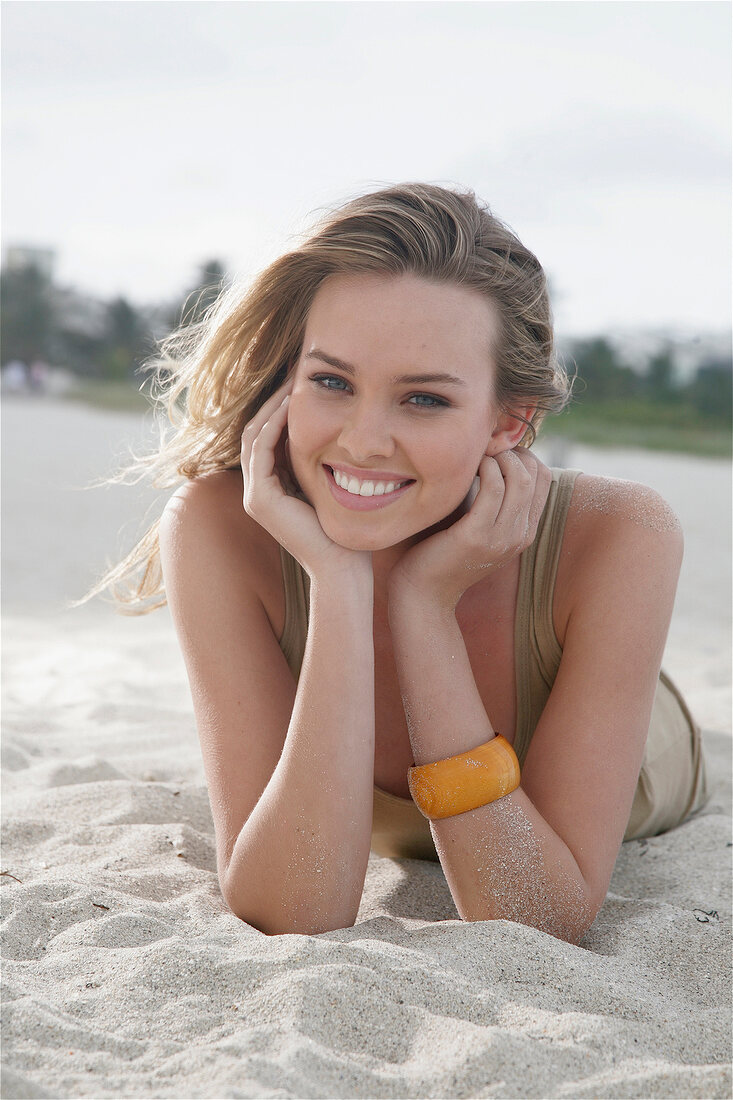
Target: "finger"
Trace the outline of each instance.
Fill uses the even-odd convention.
[[[278,441],[281,437],[287,421],[289,395],[285,395],[279,407],[272,412],[270,418],[263,424],[257,437],[249,441],[243,438],[241,457],[241,466],[243,478],[243,499],[245,510],[257,520],[267,501],[287,494],[276,470],[275,449]]]
[[[537,471],[533,461],[527,462],[514,451],[504,451],[495,457],[505,483],[504,499],[496,522],[507,525],[507,529],[515,528],[519,537],[523,537],[528,524],[530,507],[533,497]]]
[[[261,427],[256,437],[252,439],[249,449],[249,470],[251,476],[265,478],[270,476],[274,473],[275,463],[275,449],[281,438],[287,422],[290,395],[286,394]]]
[[[525,470],[532,475],[539,464],[536,456],[525,448],[518,447],[501,452],[495,457],[510,470],[518,470],[517,462]]]
[[[241,437],[250,439],[255,438],[274,411],[280,406],[284,397],[291,393],[295,380],[291,377],[286,380],[263,404],[245,426]]]
[[[531,491],[531,498],[526,515],[526,523],[523,540],[523,548],[531,544],[536,537],[538,528],[547,500],[552,480],[552,474],[549,468],[532,453],[525,448],[517,448],[513,453],[531,475],[533,483]]]
[[[534,483],[533,509],[538,498],[542,495],[545,499],[552,480],[552,472],[534,453],[525,448],[518,447],[512,452],[532,475]]]
[[[241,438],[241,454],[242,462],[248,462],[254,440],[258,437],[264,426],[275,412],[280,408],[285,397],[289,396],[293,381],[287,382],[274,393],[262,406],[245,426]]]
[[[485,456],[479,464],[478,472],[479,486],[470,508],[470,514],[477,517],[482,523],[494,524],[501,508],[505,490],[505,483],[500,467],[492,456]]]
[[[549,472],[549,468],[540,460],[536,454],[525,447],[518,447],[509,452],[519,459],[527,470],[537,474],[543,469]]]

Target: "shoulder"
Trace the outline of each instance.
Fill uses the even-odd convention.
[[[576,479],[568,510],[556,584],[556,621],[560,636],[570,614],[580,601],[584,603],[640,586],[647,586],[651,595],[661,599],[674,596],[683,554],[683,536],[680,522],[670,505],[656,490],[642,484],[613,478],[581,474]]]
[[[186,482],[176,490],[166,504],[161,519],[161,545],[176,543],[198,547],[213,546],[224,539],[230,542],[233,538],[240,547],[246,546],[254,555],[274,540],[246,512],[243,505],[243,487],[241,471],[232,469],[215,472]]]
[[[187,481],[173,493],[166,506],[163,515],[167,525],[177,528],[182,524],[189,524],[196,520],[204,519],[215,525],[235,521],[238,517],[237,513],[242,510],[242,478],[238,471],[232,469],[219,471]]]
[[[186,482],[174,492],[164,508],[160,524],[160,551],[167,596],[173,602],[188,601],[194,590],[204,586],[211,595],[220,587],[229,591],[246,589],[263,604],[275,630],[284,614],[278,543],[244,509],[241,471],[233,469],[216,472]]]
[[[574,522],[575,526],[590,533],[594,528],[623,531],[630,525],[656,534],[674,541],[681,536],[681,526],[678,518],[669,504],[657,491],[643,484],[615,478],[581,474],[576,479],[568,513],[568,522]]]

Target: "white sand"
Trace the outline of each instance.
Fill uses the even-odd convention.
[[[138,619],[119,618],[102,604],[68,613],[62,602],[81,593],[95,568],[132,539],[149,493],[121,489],[78,491],[90,478],[108,471],[125,440],[142,437],[138,419],[48,402],[9,398],[4,406],[4,827],[2,861],[4,988],[3,1097],[730,1097],[730,1024],[730,477],[727,463],[646,454],[573,450],[565,464],[648,482],[666,494],[686,526],[688,552],[665,664],[702,720],[717,788],[706,814],[665,836],[623,846],[607,900],[582,946],[570,946],[532,929],[504,921],[464,924],[459,920],[439,864],[371,858],[357,926],[319,936],[266,937],[233,917],[220,897],[215,873],[213,831],[184,669],[167,611]]]

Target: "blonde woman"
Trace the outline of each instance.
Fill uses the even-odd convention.
[[[678,824],[705,801],[705,779],[699,732],[675,688],[659,670],[682,556],[682,533],[666,502],[643,486],[547,468],[529,450],[543,416],[567,402],[567,379],[556,361],[545,276],[535,256],[471,193],[414,183],[367,194],[331,214],[302,244],[270,265],[244,296],[226,295],[204,324],[169,339],[159,370],[178,429],[151,464],[159,477],[186,478],[155,527],[106,583],[144,572],[132,593],[133,610],[168,600],[187,666],[216,832],[218,872],[223,896],[239,918],[269,934],[323,932],[355,923],[371,849],[387,856],[439,859],[462,920],[511,919],[577,943],[601,907],[622,840],[659,833]]]

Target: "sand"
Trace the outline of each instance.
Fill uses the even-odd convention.
[[[220,895],[215,872],[213,829],[185,672],[167,610],[140,619],[122,619],[101,603],[68,612],[63,603],[79,595],[106,558],[132,541],[143,510],[160,496],[137,488],[81,491],[81,486],[114,466],[114,456],[147,433],[139,418],[21,397],[4,401],[4,681],[2,902],[3,920],[3,1097],[730,1097],[731,728],[730,723],[730,472],[726,462],[573,448],[564,464],[646,482],[661,490],[680,515],[687,532],[687,555],[665,661],[702,723],[716,789],[704,814],[667,835],[622,846],[607,899],[593,927],[577,947],[511,921],[461,923],[439,865],[371,857],[358,921],[352,928],[316,936],[267,937],[231,915]]]

